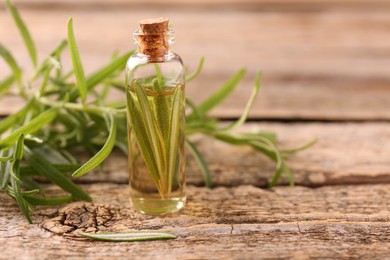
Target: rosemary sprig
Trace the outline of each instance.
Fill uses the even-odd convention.
[[[20,15],[10,0],[6,0],[6,4],[22,36],[35,70],[31,77],[26,77],[17,61],[6,47],[0,44],[0,56],[8,64],[11,74],[0,81],[0,99],[8,94],[12,88],[16,88],[17,92],[25,101],[25,106],[15,113],[0,121],[0,190],[14,198],[28,221],[32,222],[33,205],[58,205],[74,200],[91,201],[91,197],[65,173],[73,173],[73,176],[80,176],[102,164],[115,146],[127,154],[127,136],[126,109],[124,100],[108,103],[107,98],[111,89],[121,90],[125,96],[128,91],[122,80],[122,73],[126,61],[133,52],[126,53],[121,56],[116,55],[105,65],[90,75],[85,75],[73,29],[73,19],[68,20],[68,38],[61,41],[46,58],[39,62],[34,41]],[[205,159],[189,137],[194,134],[203,134],[233,145],[248,146],[268,157],[276,163],[276,170],[269,186],[274,186],[284,173],[293,185],[293,179],[287,164],[287,155],[313,144],[294,149],[279,150],[275,134],[267,132],[247,133],[238,133],[234,130],[243,124],[258,93],[260,85],[260,75],[257,77],[252,94],[241,118],[226,127],[221,127],[218,120],[207,117],[208,113],[226,99],[234,90],[245,74],[245,70],[240,70],[215,92],[198,106],[186,97],[186,103],[190,112],[186,118],[187,147],[198,163],[207,186],[212,187],[212,176]],[[127,100],[133,109],[129,114],[131,121],[140,122],[136,135],[142,147],[141,152],[162,196],[170,190],[169,177],[172,173],[174,159],[169,150],[177,145],[171,136],[177,135],[178,127],[174,123],[169,129],[170,133],[161,133],[155,124],[165,124],[166,120],[175,122],[180,111],[174,105],[168,118],[158,117],[159,122],[145,120],[146,103],[144,88],[135,87],[136,96],[127,95]],[[65,196],[48,197],[43,186],[38,183],[37,177],[46,179],[66,192]],[[60,64],[63,51],[69,45],[73,68],[69,71],[65,71]],[[84,163],[80,163],[72,154],[76,149],[91,153],[91,158]],[[197,70],[185,78],[187,82],[193,80],[201,71],[204,60],[202,57]],[[160,76],[150,87],[158,91],[164,83]],[[183,100],[182,92],[179,87],[175,92],[174,103]],[[160,155],[166,157],[155,160],[154,149],[162,150]],[[124,239],[133,239],[132,235],[124,235]],[[103,88],[102,95],[97,91],[99,87]],[[38,89],[28,86],[39,85]],[[161,102],[160,106],[168,105]]]

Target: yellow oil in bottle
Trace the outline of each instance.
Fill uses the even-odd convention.
[[[129,168],[130,200],[133,207],[142,213],[159,215],[178,211],[184,207],[186,199],[185,192],[185,143],[184,86],[180,84],[172,86],[159,86],[155,84],[142,85],[135,80],[128,86],[127,93],[129,131],[128,132],[129,154]]]

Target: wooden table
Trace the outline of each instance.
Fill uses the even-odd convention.
[[[290,0],[198,1],[142,1],[93,1],[15,0],[36,39],[41,59],[65,36],[67,19],[73,16],[81,54],[87,71],[92,71],[109,58],[113,49],[124,51],[131,48],[131,33],[139,19],[152,16],[168,16],[175,25],[177,41],[173,49],[181,54],[191,70],[203,54],[206,58],[206,65],[200,77],[188,86],[188,95],[196,101],[202,100],[242,66],[248,67],[248,75],[233,97],[212,113],[215,117],[233,119],[239,116],[251,90],[256,70],[261,68],[264,74],[260,96],[243,131],[250,131],[258,128],[277,132],[281,146],[296,146],[317,137],[319,141],[314,147],[292,156],[290,162],[297,186],[289,188],[284,178],[274,190],[265,189],[275,166],[264,157],[246,148],[236,148],[202,137],[197,140],[211,168],[216,188],[205,189],[197,167],[191,159],[187,168],[188,184],[188,204],[181,213],[162,218],[143,216],[129,208],[126,163],[126,158],[114,152],[103,171],[91,173],[79,180],[94,199],[94,204],[79,202],[56,208],[37,208],[33,225],[28,225],[13,200],[0,193],[0,259],[111,258],[152,259],[176,259],[341,258],[385,259],[390,255],[390,2],[385,0],[301,1]],[[118,243],[96,242],[78,238],[75,234],[77,230],[100,231],[130,229],[165,229],[179,236],[176,240],[141,243]],[[3,7],[0,11],[0,41],[12,50],[28,73],[29,61],[15,27]],[[21,104],[16,98],[0,99],[0,114],[5,115],[14,112]],[[0,77],[8,74],[5,64],[0,63]],[[70,66],[69,59],[64,59],[65,66]]]

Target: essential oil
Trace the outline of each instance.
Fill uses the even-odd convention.
[[[133,34],[138,46],[138,51],[128,59],[126,70],[128,123],[129,167],[130,201],[135,209],[145,214],[164,214],[177,211],[183,208],[186,200],[185,191],[185,105],[184,68],[181,58],[176,54],[171,52],[169,47],[173,42],[173,32],[168,29],[168,20],[163,18],[144,20],[140,22],[140,29]]]

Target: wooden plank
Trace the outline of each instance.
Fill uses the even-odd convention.
[[[0,242],[0,249],[4,258],[11,259],[17,257],[33,259],[38,258],[78,258],[99,259],[108,257],[153,259],[168,258],[198,259],[211,258],[215,259],[290,258],[352,258],[383,259],[390,254],[389,243],[390,185],[333,186],[314,189],[299,187],[280,187],[271,192],[250,186],[242,186],[231,188],[219,188],[212,190],[190,186],[188,190],[188,206],[179,214],[174,214],[162,218],[145,216],[133,211],[128,204],[128,185],[106,184],[85,185],[92,195],[96,204],[82,203],[74,203],[61,208],[41,209],[37,211],[33,225],[28,225],[12,200],[0,193]],[[142,243],[119,243],[95,242],[79,238],[75,235],[78,230],[97,231],[121,231],[130,229],[148,229],[167,230],[179,236],[176,240],[158,241]]]
[[[313,187],[329,185],[376,183],[390,183],[390,125],[386,123],[342,123],[338,124],[308,123],[291,124],[269,123],[251,123],[244,126],[243,131],[250,132],[260,129],[264,131],[274,131],[278,136],[281,147],[296,147],[304,144],[314,139],[318,139],[318,143],[309,149],[290,156],[289,165],[294,175],[296,184]],[[202,137],[196,137],[195,140],[211,169],[215,186],[222,186],[254,185],[260,187],[266,187],[268,182],[273,176],[275,165],[270,160],[248,148],[236,147]],[[127,163],[127,158],[116,153],[106,163],[104,172],[96,172],[87,174],[79,180],[83,183],[98,182],[108,182],[124,184],[128,182]],[[195,162],[190,157],[187,169],[187,180],[191,185],[203,186],[201,174]],[[281,184],[288,185],[287,179],[283,177]]]
[[[248,79],[226,105],[215,111],[213,115],[226,118],[239,116],[250,92],[256,70],[262,68],[264,78],[262,96],[253,108],[252,118],[293,118],[335,120],[390,120],[390,114],[390,58],[388,50],[390,39],[387,29],[390,24],[390,17],[386,9],[357,11],[331,10],[320,12],[252,12],[196,10],[178,11],[174,9],[162,10],[153,7],[149,10],[116,10],[111,12],[99,11],[71,11],[75,24],[75,30],[86,71],[91,72],[109,59],[113,49],[118,49],[123,52],[133,47],[130,35],[139,20],[145,17],[160,15],[170,17],[175,25],[177,42],[173,49],[180,54],[192,70],[201,56],[206,56],[206,64],[201,77],[188,86],[188,95],[198,101],[205,97],[242,66],[248,67]],[[37,43],[41,60],[66,34],[66,24],[69,17],[69,11],[22,10]],[[0,27],[0,40],[11,49],[26,72],[32,72],[26,51],[14,25]],[[20,103],[10,100],[0,104],[0,115],[12,113]],[[11,18],[0,10],[0,24],[11,24]],[[0,78],[8,74],[8,68],[0,61]],[[66,56],[64,63],[65,69],[70,67],[70,57]]]
[[[273,81],[265,76],[259,95],[248,118],[254,120],[260,119],[269,120],[305,120],[346,121],[390,121],[390,83],[381,82],[353,81],[341,83],[330,83],[325,80],[321,82],[311,83],[303,80],[281,81]],[[210,113],[211,117],[227,119],[232,119],[240,117],[251,94],[254,77],[251,75],[241,83],[232,96]],[[188,84],[186,90],[186,95],[196,103],[200,103],[204,100],[228,79],[227,75],[218,79],[214,79],[201,75],[198,79]],[[0,115],[4,116],[13,113],[23,106],[23,100],[15,95],[0,100]],[[111,96],[111,100],[125,100],[124,94],[116,93]],[[205,82],[211,87],[205,87]]]
[[[188,1],[172,0],[165,1],[151,0],[145,0],[141,2],[133,0],[113,0],[109,1],[99,0],[71,0],[67,1],[43,0],[13,0],[19,6],[29,8],[71,8],[73,9],[82,7],[95,8],[119,7],[136,8],[149,8],[153,7],[166,8],[221,8],[219,7],[241,9],[258,8],[297,9],[327,8],[331,7],[342,8],[347,8],[351,9],[372,7],[377,8],[386,7],[390,6],[389,2],[385,0],[345,0],[341,1],[335,0],[319,0],[315,1],[305,0],[224,0],[215,0],[211,1],[205,0],[192,0]]]

